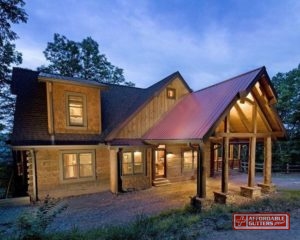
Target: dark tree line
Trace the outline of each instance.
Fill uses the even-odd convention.
[[[11,130],[12,124],[12,120],[14,109],[14,105],[15,99],[10,93],[11,74],[12,70],[12,65],[17,65],[22,63],[22,54],[16,50],[14,42],[18,37],[17,33],[12,30],[12,25],[20,23],[26,23],[27,19],[27,15],[23,8],[25,4],[23,0],[0,0],[0,161],[6,160],[9,156],[10,152],[6,144],[9,136],[8,134]]]
[[[287,131],[288,139],[287,141],[279,141],[273,146],[274,152],[274,161],[281,163],[285,163],[300,164],[300,63],[298,67],[286,73],[278,73],[272,78],[272,82],[277,92],[278,96],[277,110],[282,120]]]
[[[90,37],[85,38],[81,42],[77,42],[67,39],[66,37],[56,33],[54,36],[54,41],[48,43],[46,50],[44,52],[45,58],[51,63],[47,66],[43,66],[39,67],[39,70],[45,72],[59,74],[64,76],[77,77],[85,79],[94,80],[98,82],[134,86],[133,82],[126,82],[123,73],[123,69],[115,66],[109,62],[104,54],[100,54],[98,43]]]

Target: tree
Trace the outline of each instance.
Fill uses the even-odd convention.
[[[278,73],[272,78],[272,82],[277,92],[278,96],[277,110],[283,122],[288,134],[289,139],[285,142],[278,142],[278,144],[275,153],[275,157],[277,154],[279,159],[284,162],[296,163],[300,158],[300,63],[298,67],[286,73]]]
[[[45,58],[51,63],[47,66],[42,66],[37,69],[40,71],[74,77],[78,77],[97,81],[103,83],[109,83],[133,86],[135,85],[130,82],[126,82],[123,73],[123,69],[116,67],[109,62],[104,54],[100,54],[98,43],[90,37],[85,38],[81,42],[77,42],[67,39],[65,36],[55,33],[53,42],[49,42],[44,52]]]
[[[0,0],[0,68],[0,161],[6,158],[7,151],[8,147],[5,145],[5,141],[8,139],[8,134],[11,130],[14,107],[14,97],[10,93],[11,74],[12,70],[12,65],[19,65],[22,61],[22,57],[21,53],[17,52],[13,41],[18,38],[17,34],[11,30],[12,24],[17,24],[22,22],[26,23],[27,19],[27,14],[23,8],[25,4],[23,0]]]

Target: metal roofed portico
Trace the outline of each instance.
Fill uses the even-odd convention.
[[[197,140],[209,137],[212,132],[221,119],[225,117],[225,113],[230,110],[236,101],[243,96],[246,96],[254,85],[262,75],[267,74],[265,67],[261,67],[238,76],[219,83],[201,90],[192,93],[183,98],[165,117],[146,133],[143,137],[144,141],[167,140],[172,140],[176,141],[181,140]],[[281,125],[279,120],[277,125]]]
[[[260,195],[260,188],[255,186],[255,165],[256,143],[258,141],[264,142],[265,151],[264,174],[264,183],[259,185],[267,191],[274,188],[271,181],[272,143],[272,139],[283,138],[286,136],[284,127],[273,105],[276,103],[276,94],[273,88],[265,67],[261,67],[206,88],[192,93],[186,96],[143,136],[143,140],[147,143],[156,144],[175,144],[179,143],[194,144],[198,146],[198,160],[197,193],[196,198],[205,198],[206,166],[209,163],[212,170],[213,163],[211,154],[214,144],[218,144],[222,146],[222,192],[216,194],[216,202],[224,202],[228,193],[228,176],[229,150],[230,144],[245,142],[249,145],[249,150],[248,187],[241,187],[241,193],[250,197],[255,197]]]

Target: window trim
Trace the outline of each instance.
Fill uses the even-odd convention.
[[[136,151],[127,150],[122,152],[121,161],[121,175],[124,176],[132,176],[141,175],[145,175],[145,166],[146,168],[145,159],[145,155],[144,151],[140,150]],[[123,166],[123,157],[125,153],[129,153],[131,154],[132,164],[132,173],[124,173]],[[141,153],[142,167],[142,172],[135,172],[135,164],[134,154],[135,152],[139,152]]]
[[[186,149],[182,149],[182,171],[184,172],[188,172],[193,171],[197,169],[197,163],[198,151],[194,149],[190,148]],[[189,152],[192,151],[192,168],[185,168],[185,167],[184,160],[185,162],[184,154],[185,152]],[[196,155],[195,157],[195,153],[196,151]]]
[[[89,181],[97,179],[96,178],[96,159],[95,150],[68,150],[64,151],[60,151],[60,170],[59,168],[60,182],[63,183],[73,183]],[[76,163],[78,170],[78,177],[76,178],[65,178],[64,167],[64,154],[76,154]],[[90,153],[92,158],[92,176],[84,177],[80,177],[80,171],[79,154],[83,154],[81,153]]]
[[[87,98],[85,94],[72,92],[66,92],[65,96],[66,114],[66,127],[70,129],[86,129],[87,127]],[[70,113],[69,102],[69,98],[70,96],[79,97],[81,97],[83,101],[83,112],[82,110],[83,118],[83,124],[77,124],[79,125],[73,124],[71,124],[70,119]]]
[[[167,88],[166,91],[166,95],[168,99],[176,99],[176,89],[174,88]],[[172,92],[172,94],[171,95],[168,93]]]

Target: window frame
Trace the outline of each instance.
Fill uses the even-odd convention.
[[[176,99],[176,89],[174,88],[166,88],[166,95],[168,99]]]
[[[193,171],[197,169],[197,165],[198,151],[194,149],[190,149],[192,148],[188,149],[182,149],[182,171],[185,172]],[[186,152],[192,152],[192,163],[191,168],[186,168],[184,153]]]
[[[85,94],[72,92],[66,92],[65,96],[66,108],[66,122],[67,128],[79,129],[78,128],[86,129],[87,125],[87,98]],[[70,97],[78,97],[82,98],[82,113],[83,123],[81,124],[76,124],[71,122],[70,103]]]
[[[133,151],[127,150],[122,152],[121,171],[121,175],[124,176],[142,175],[145,175],[145,156],[144,151]],[[125,173],[124,168],[124,154],[130,154],[132,162],[130,163],[132,171]],[[142,164],[141,169],[142,170],[141,172],[135,171],[136,167],[135,166],[137,165],[135,159],[135,153],[141,153],[141,162],[138,162]],[[126,164],[128,165],[128,161]]]
[[[88,181],[95,180],[96,178],[96,167],[95,169],[96,163],[95,165],[96,159],[95,150],[69,150],[67,151],[61,151],[60,154],[60,182],[63,183],[71,183]],[[65,168],[64,161],[64,155],[67,154],[72,154],[76,155],[76,167],[78,176],[73,178],[66,178],[65,175],[65,171],[64,166]],[[80,167],[84,164],[80,164],[80,154],[85,154],[87,153],[91,154],[91,158],[92,162],[91,165],[92,175],[90,176],[80,176]]]

